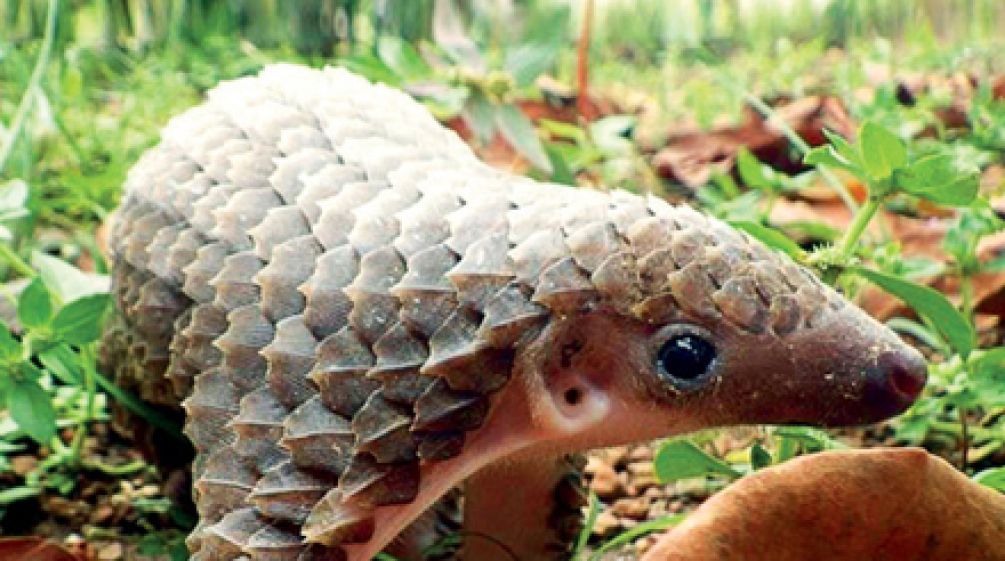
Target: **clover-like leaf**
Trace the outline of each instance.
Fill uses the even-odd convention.
[[[919,159],[896,173],[896,186],[913,195],[946,205],[957,206],[969,205],[975,199],[979,186],[979,179],[976,170],[963,171],[958,169],[954,158],[948,154],[934,154]]]
[[[62,307],[57,313],[52,323],[54,331],[59,338],[68,343],[75,345],[81,345],[95,341],[100,337],[104,314],[107,309],[110,300],[108,294],[93,294],[77,299]]]
[[[50,397],[36,380],[26,377],[15,379],[9,386],[6,393],[7,408],[12,418],[21,429],[40,444],[45,445],[49,444],[56,432],[56,413]]]
[[[411,44],[395,36],[390,35],[381,37],[378,43],[378,55],[381,61],[396,74],[401,77],[414,80],[429,76],[432,71],[430,67]]]
[[[929,319],[957,353],[966,358],[976,345],[976,334],[974,328],[949,300],[942,294],[926,286],[919,285],[898,277],[860,267],[853,267],[848,270],[866,279],[905,302],[921,315]]]
[[[740,177],[747,186],[759,189],[768,190],[772,190],[776,188],[779,182],[777,177],[777,173],[758,159],[745,147],[741,147],[737,154],[737,167]]]
[[[69,385],[79,385],[83,379],[79,357],[66,343],[60,342],[49,347],[38,353],[38,358],[44,367],[61,381]]]
[[[22,360],[23,356],[23,348],[21,343],[15,339],[6,325],[0,323],[0,363],[7,365],[13,365]]]
[[[470,94],[465,101],[461,111],[461,115],[465,123],[472,132],[479,143],[486,146],[491,140],[496,131],[495,109],[491,103],[482,93],[475,91]]]
[[[47,326],[52,318],[53,308],[50,293],[40,277],[35,277],[23,290],[18,299],[17,316],[22,325],[27,328],[41,328]]]
[[[867,121],[862,127],[859,133],[861,155],[863,167],[868,176],[875,180],[882,180],[890,177],[893,171],[904,166],[907,161],[907,149],[904,141],[888,130],[875,122]]]
[[[655,472],[659,480],[664,483],[684,479],[704,476],[712,474],[725,476],[733,479],[743,476],[740,472],[724,462],[706,453],[692,443],[686,440],[672,440],[661,446],[656,455],[654,461]]]
[[[861,175],[864,173],[858,164],[841,155],[833,146],[827,145],[812,148],[803,158],[803,162],[810,165],[822,165],[837,168],[844,169],[856,175]]]
[[[734,227],[745,232],[768,246],[783,252],[797,260],[802,260],[805,256],[805,252],[799,245],[779,231],[752,221],[737,220],[728,222]]]
[[[522,87],[529,85],[554,62],[560,50],[561,45],[557,43],[530,43],[517,46],[507,51],[504,62],[504,67],[513,77],[517,85]]]
[[[553,170],[551,164],[533,125],[530,121],[517,106],[510,104],[496,106],[496,123],[504,138],[522,155],[537,168],[550,174]]]

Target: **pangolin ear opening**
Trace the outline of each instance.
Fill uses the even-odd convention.
[[[555,372],[552,379],[547,380],[546,395],[542,421],[551,429],[564,435],[570,435],[584,432],[595,426],[606,418],[610,409],[610,399],[605,391],[597,387],[585,376],[579,374],[572,369]]]

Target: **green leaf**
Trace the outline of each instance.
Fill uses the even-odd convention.
[[[576,178],[566,160],[566,155],[561,148],[554,143],[546,143],[545,149],[554,170],[550,179],[552,181],[563,184],[572,186],[576,186]]]
[[[18,300],[17,315],[20,322],[25,328],[38,328],[47,326],[52,317],[53,311],[50,293],[40,277],[35,277],[21,293]]]
[[[38,271],[46,286],[61,302],[66,303],[88,295],[108,292],[110,285],[108,277],[84,272],[63,260],[35,251],[31,257],[32,264]]]
[[[813,427],[801,426],[781,426],[775,428],[773,432],[775,436],[781,438],[785,441],[801,445],[805,451],[816,451],[832,449],[843,449],[847,446],[832,437],[826,432]],[[783,462],[781,452],[779,455],[779,463]]]
[[[13,179],[0,186],[0,215],[5,220],[14,219],[28,215],[28,210],[25,206],[28,200],[29,194],[29,188],[27,183],[20,179]]]
[[[601,510],[602,506],[597,496],[591,490],[588,500],[588,511],[575,543],[571,558],[575,559],[583,551],[587,544]]]
[[[430,75],[432,71],[429,65],[422,58],[414,46],[398,37],[389,35],[381,37],[378,43],[378,55],[384,64],[399,76],[412,80],[424,78]]]
[[[538,121],[538,126],[544,131],[553,137],[568,140],[578,144],[583,144],[587,142],[587,136],[584,129],[574,124],[543,118]]]
[[[533,125],[517,106],[510,104],[496,106],[496,123],[505,139],[532,164],[539,169],[549,174],[553,171],[550,162]]]
[[[15,364],[21,361],[23,357],[23,348],[21,343],[14,338],[7,326],[0,323],[0,363],[7,365]]]
[[[803,158],[804,163],[810,165],[822,165],[831,167],[844,169],[856,175],[863,175],[863,170],[857,165],[840,154],[832,146],[827,145],[816,147],[810,150]]]
[[[631,138],[638,119],[633,115],[610,115],[589,124],[590,136],[597,147],[603,154],[609,157],[626,156],[631,155],[634,151],[634,146]]]
[[[895,174],[895,185],[909,193],[941,204],[955,206],[965,206],[973,202],[979,188],[979,178],[977,172],[961,172],[957,167],[953,156],[946,154],[936,154],[923,157]]]
[[[785,253],[794,259],[799,260],[805,258],[805,252],[801,247],[778,230],[750,221],[737,220],[728,222],[733,227],[743,231],[770,247],[776,249]]]
[[[996,490],[1000,492],[1005,492],[1005,467],[999,467],[986,469],[974,475],[973,480],[978,483]]]
[[[62,307],[57,313],[53,322],[53,327],[57,336],[64,341],[73,345],[82,345],[96,340],[100,337],[104,316],[110,300],[108,294],[94,294],[77,299]]]
[[[621,546],[632,542],[639,538],[654,532],[665,530],[683,522],[686,517],[684,514],[673,514],[650,520],[640,523],[608,540],[602,544],[589,556],[589,561],[596,561],[602,558],[602,555],[607,552],[618,548]]]
[[[17,379],[10,386],[7,393],[7,408],[12,418],[22,430],[42,445],[49,445],[56,432],[56,413],[50,397],[35,380],[27,379]]]
[[[745,147],[741,147],[737,154],[737,167],[740,177],[747,186],[754,188],[765,190],[772,190],[776,187],[777,183],[774,171],[759,160]]]
[[[770,453],[759,443],[755,443],[750,450],[751,465],[753,469],[758,470],[770,466],[772,463],[772,458]]]
[[[467,98],[461,111],[461,115],[466,125],[470,128],[478,142],[483,146],[491,142],[496,130],[495,115],[495,110],[492,104],[483,94],[476,91]]]
[[[973,384],[973,388],[980,396],[980,400],[985,406],[1005,402],[1005,347],[998,347],[982,351],[979,356],[972,359],[969,366],[971,371],[970,380]]]
[[[0,506],[7,505],[26,499],[38,496],[42,491],[41,487],[20,486],[2,490],[0,493]]]
[[[661,482],[666,483],[682,479],[698,477],[714,474],[723,475],[732,479],[739,478],[742,474],[724,462],[709,455],[687,440],[672,440],[662,445],[658,451],[654,460],[654,466],[657,477]]]
[[[53,374],[61,381],[67,384],[74,385],[80,385],[83,379],[83,376],[80,364],[80,357],[65,343],[61,342],[50,347],[39,353],[38,357],[43,366]]]
[[[381,60],[375,56],[368,54],[360,54],[347,57],[340,59],[339,64],[350,71],[363,76],[372,81],[379,82],[394,86],[401,86],[401,78]]]
[[[907,151],[905,142],[888,130],[875,122],[867,121],[861,128],[859,134],[863,168],[869,177],[875,180],[881,180],[890,177],[893,171],[904,166],[907,161]]]
[[[517,85],[522,87],[532,84],[536,78],[553,64],[558,54],[561,45],[548,43],[543,44],[535,43],[530,43],[513,47],[507,51],[504,62],[504,67],[513,77]]]
[[[906,303],[921,315],[930,320],[957,353],[966,358],[975,346],[976,335],[973,327],[959,311],[940,293],[926,286],[916,284],[898,277],[859,267],[853,267],[848,270],[865,278]]]
[[[861,155],[843,136],[827,129],[823,129],[824,134],[833,147],[837,154],[851,164],[858,168],[862,168]]]

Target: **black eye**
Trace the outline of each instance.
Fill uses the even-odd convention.
[[[684,334],[672,337],[660,348],[657,357],[661,375],[668,377],[672,381],[693,381],[705,374],[716,355],[715,348],[707,341],[701,337],[693,334]]]

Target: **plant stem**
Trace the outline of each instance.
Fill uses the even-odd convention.
[[[4,243],[0,243],[0,260],[4,261],[12,268],[24,277],[31,278],[37,275],[35,270],[17,254],[14,250]]]
[[[59,0],[49,0],[48,4],[46,24],[40,51],[28,83],[20,101],[11,125],[8,129],[8,133],[6,141],[0,149],[0,173],[1,175],[12,153],[15,145],[23,129],[27,118],[31,111],[46,68],[50,58],[55,36],[55,31],[59,4]]]
[[[960,280],[961,308],[962,313],[969,323],[973,323],[973,299],[974,301],[973,285],[971,276],[965,272],[961,271],[959,276]]]
[[[132,412],[140,416],[154,426],[162,430],[167,434],[180,441],[187,442],[186,438],[182,433],[177,423],[157,410],[143,402],[132,394],[120,388],[114,383],[95,369],[91,373],[94,380],[101,389]]]
[[[783,119],[778,117],[776,111],[757,96],[745,90],[741,90],[745,101],[753,107],[766,120],[772,120],[789,142],[804,156],[812,149]],[[842,200],[849,210],[853,213],[857,212],[858,205],[847,189],[843,182],[825,165],[820,164],[816,166],[820,174]],[[735,84],[731,84],[735,88],[739,88]]]
[[[994,440],[1003,441],[1003,436],[1000,430],[990,429],[982,427],[967,425],[967,438],[972,441]],[[933,420],[929,422],[929,428],[932,430],[953,435],[958,437],[962,437],[961,428],[961,423],[954,421],[947,421]]]
[[[577,110],[581,118],[586,119],[589,106],[588,81],[589,51],[594,4],[593,0],[585,0],[585,8],[582,27],[577,47],[577,101]]]
[[[853,256],[855,249],[864,231],[881,206],[881,199],[871,195],[863,207],[856,212],[852,223],[840,242],[838,247],[839,255],[842,264],[846,264],[849,259]]]
[[[960,408],[957,412],[959,417],[959,421],[961,430],[961,465],[960,467],[961,471],[965,472],[969,462],[969,442],[968,425],[966,419],[966,409]]]

